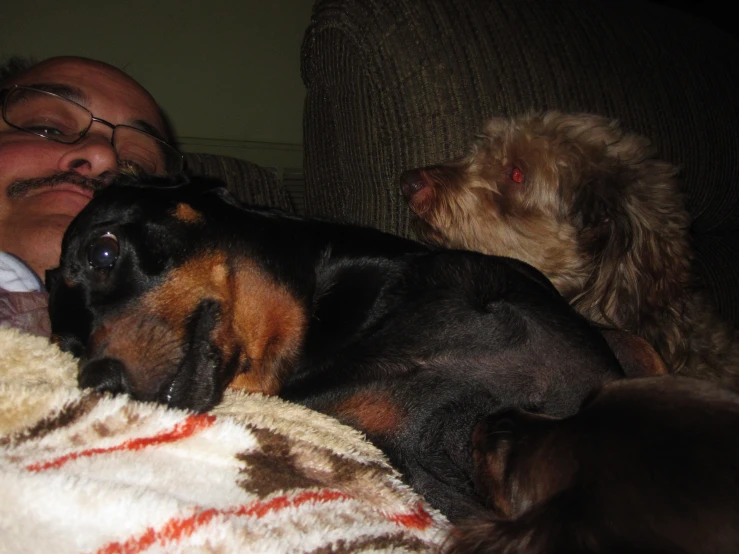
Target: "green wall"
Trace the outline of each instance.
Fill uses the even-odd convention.
[[[80,55],[100,59],[123,68],[154,94],[170,117],[185,150],[229,154],[279,168],[302,166],[302,109],[304,89],[300,76],[300,43],[310,19],[312,0],[213,0],[206,2],[179,0],[130,0],[121,2],[40,0],[0,0],[0,57],[28,55],[40,58],[63,54]]]

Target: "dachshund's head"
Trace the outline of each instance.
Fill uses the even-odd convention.
[[[277,392],[285,372],[300,346],[305,325],[304,307],[292,292],[266,269],[258,252],[228,234],[229,223],[248,217],[247,212],[236,207],[224,189],[204,187],[201,183],[178,184],[144,182],[113,186],[99,192],[72,223],[64,236],[60,266],[47,274],[53,341],[80,358],[79,385],[112,392],[125,392],[138,399],[159,401],[175,406],[204,411],[217,402],[227,385],[272,394]]]

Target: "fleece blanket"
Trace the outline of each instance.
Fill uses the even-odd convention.
[[[211,414],[197,414],[77,389],[75,360],[44,339],[11,329],[0,329],[0,552],[106,553],[207,552],[429,552],[438,550],[448,533],[448,522],[402,482],[381,453],[355,431],[326,416],[275,398],[231,392]]]

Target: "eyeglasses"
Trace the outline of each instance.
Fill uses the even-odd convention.
[[[134,168],[150,174],[175,174],[181,172],[183,167],[183,156],[171,145],[149,133],[129,125],[116,125],[96,117],[85,107],[60,95],[30,87],[16,85],[0,92],[0,102],[2,102],[2,116],[5,122],[12,127],[53,141],[68,144],[74,144],[85,136],[94,122],[102,123],[112,129],[111,143],[121,166]]]

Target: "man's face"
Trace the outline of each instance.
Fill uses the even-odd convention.
[[[90,200],[92,193],[86,182],[116,168],[118,161],[111,142],[111,128],[95,121],[86,135],[75,144],[62,144],[12,128],[0,118],[0,250],[14,254],[27,262],[42,279],[46,270],[58,266],[62,236],[70,222]],[[13,79],[5,85],[51,85],[69,87],[68,91],[54,88],[61,96],[66,96],[87,108],[96,117],[114,124],[126,124],[147,130],[147,126],[165,137],[165,127],[155,101],[142,87],[119,70],[100,62],[79,58],[53,58],[37,65]]]

